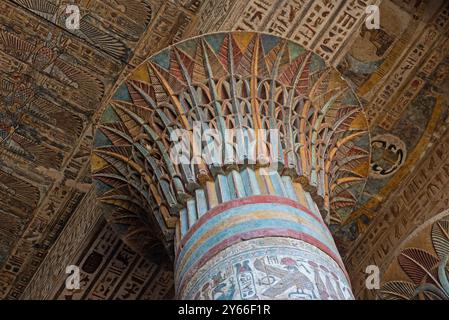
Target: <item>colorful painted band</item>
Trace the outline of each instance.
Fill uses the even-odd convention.
[[[247,198],[231,201],[216,207],[205,214],[194,224],[181,241],[181,249],[177,256],[176,263],[176,281],[178,288],[197,270],[211,258],[222,250],[239,241],[270,236],[275,237],[286,237],[304,241],[315,246],[324,252],[345,270],[337,249],[328,228],[321,219],[299,204],[287,198],[272,196],[252,196]]]
[[[339,265],[330,257],[314,245],[288,237],[268,237],[264,237],[241,241],[232,245],[221,251],[205,263],[201,269],[187,277],[185,282],[177,293],[178,298],[191,300],[206,299],[229,300],[240,299],[244,300],[265,299],[353,299],[351,287],[346,275]],[[325,281],[320,284],[317,280],[319,278]]]
[[[253,219],[282,219],[291,221],[306,226],[318,234],[320,238],[323,237],[322,241],[329,244],[329,246],[334,247],[334,243],[332,238],[325,225],[312,218],[308,215],[298,209],[283,205],[275,204],[271,204],[267,210],[267,204],[252,204],[230,209],[218,215],[212,217],[198,228],[194,234],[190,235],[189,239],[182,244],[183,252],[178,256],[182,256],[186,251],[191,250],[192,247],[197,246],[204,242],[212,233],[215,234],[234,225]]]
[[[316,221],[309,218],[302,212],[290,207],[286,207],[282,205],[272,205],[270,211],[260,209],[267,205],[253,204],[225,211],[222,215],[214,217],[202,226],[189,240],[182,249],[177,259],[176,269],[182,271],[186,266],[190,260],[194,261],[206,253],[215,244],[229,237],[253,230],[268,228],[283,229],[288,229],[308,234],[327,246],[328,250],[338,256],[338,252],[332,239],[328,233]]]
[[[205,214],[198,219],[193,227],[189,229],[187,233],[183,238],[181,243],[182,247],[196,231],[199,227],[213,217],[227,210],[249,204],[284,204],[294,208],[296,208],[306,213],[324,225],[322,218],[317,216],[307,208],[292,199],[278,196],[268,195],[255,195],[247,197],[226,202],[219,205],[215,207],[210,210]]]

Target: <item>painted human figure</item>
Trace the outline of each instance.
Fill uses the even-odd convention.
[[[307,262],[312,268],[314,272],[314,278],[319,294],[320,299],[323,300],[328,300],[330,296],[329,295],[326,288],[325,284],[324,284],[320,275],[319,265],[312,261]]]
[[[338,298],[337,293],[331,280],[329,276],[329,270],[325,267],[321,265],[320,264],[320,269],[324,271],[325,275],[325,284],[328,292],[329,292],[331,301],[332,300],[337,300]]]
[[[273,299],[277,297],[291,288],[296,286],[296,291],[291,292],[287,295],[291,298],[307,297],[311,299],[316,299],[315,288],[311,280],[299,270],[297,263],[294,259],[287,257],[281,258],[281,265],[285,268],[283,269],[269,265],[265,265],[261,259],[256,259],[254,265],[256,269],[260,271],[276,277],[281,278],[262,293],[262,294]]]
[[[214,300],[233,300],[235,292],[235,286],[234,281],[230,280],[230,285],[226,284],[225,282],[221,283],[215,287],[212,291],[212,296]]]

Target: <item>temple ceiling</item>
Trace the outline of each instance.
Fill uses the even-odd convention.
[[[380,292],[381,298],[392,300],[410,300],[414,299],[433,300],[444,300],[448,298],[449,294],[449,283],[445,266],[449,257],[449,219],[447,209],[424,223],[405,239],[396,250],[396,254],[390,263],[384,274],[383,281]]]
[[[436,144],[444,144],[449,107],[449,4],[445,0],[323,1],[289,0],[218,1],[214,0],[182,0],[176,1],[148,0],[77,0],[81,15],[80,30],[65,29],[65,7],[69,1],[59,0],[0,0],[0,123],[0,298],[19,298],[30,283],[37,286],[35,272],[43,272],[40,264],[48,264],[65,250],[78,252],[94,246],[89,234],[102,222],[91,191],[90,160],[94,128],[112,95],[126,76],[152,54],[171,44],[195,35],[222,30],[256,30],[288,38],[320,56],[326,63],[336,68],[351,86],[364,108],[370,127],[372,157],[369,177],[362,195],[355,201],[356,209],[331,223],[331,229],[357,289],[361,287],[361,271],[366,263],[385,259],[413,231],[406,221],[420,218],[418,212],[409,218],[412,199],[407,193],[414,180],[444,172],[445,158]],[[380,4],[380,29],[368,30],[364,25],[365,7],[370,4]],[[441,204],[428,200],[427,215],[441,213]],[[70,235],[70,225],[83,236],[71,244],[63,238]],[[439,186],[430,188],[429,199],[443,199],[436,190]],[[84,223],[79,217],[81,211],[88,212]],[[397,203],[404,192],[408,200]],[[381,238],[390,237],[381,246]]]

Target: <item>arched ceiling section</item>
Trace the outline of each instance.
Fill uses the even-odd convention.
[[[448,15],[447,9],[439,10],[437,2],[416,2],[412,8],[399,1],[383,1],[380,7],[381,28],[377,30],[368,30],[364,25],[349,50],[340,62],[338,68],[347,79],[352,82],[362,102],[366,106],[372,137],[372,149],[373,155],[370,178],[365,189],[364,199],[359,209],[353,212],[345,228],[338,232],[343,247],[350,249],[348,242],[357,239],[368,227],[383,203],[399,184],[411,171],[425,152],[430,143],[435,141],[444,129],[449,110],[449,87],[448,72],[449,68]]]
[[[379,294],[381,299],[396,300],[449,300],[449,283],[448,278],[449,270],[448,266],[449,256],[449,220],[448,211],[446,210],[417,228],[397,249],[390,264],[382,275],[382,283]]]

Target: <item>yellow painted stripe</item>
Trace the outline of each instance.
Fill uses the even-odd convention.
[[[271,177],[270,175],[263,175],[262,177],[266,186],[268,190],[268,194],[274,195],[278,195],[275,190],[272,182]]]
[[[208,181],[206,183],[206,188],[207,198],[209,206],[209,210],[213,208],[218,205],[217,190],[216,192],[215,183],[216,182]]]
[[[301,184],[299,183],[293,183],[294,187],[295,190],[298,198],[299,199],[299,203],[303,206],[307,208],[311,211],[312,211],[310,207],[309,209],[308,203],[305,197],[304,193],[304,189],[303,189]]]

